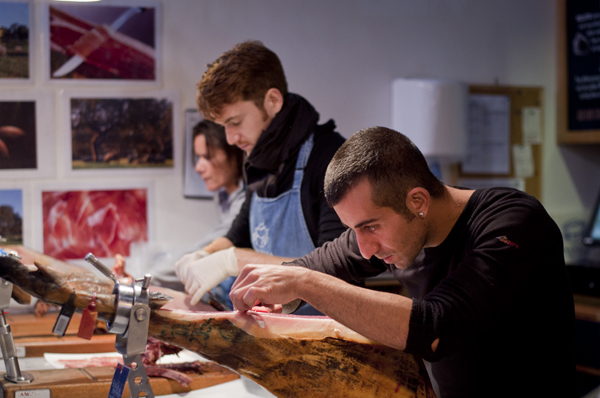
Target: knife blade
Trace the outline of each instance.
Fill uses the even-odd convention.
[[[52,74],[52,77],[62,77],[66,75],[82,64],[86,60],[78,54],[74,55]],[[134,15],[143,12],[143,7],[132,7],[127,10],[116,19],[110,26],[112,29],[117,30],[129,19]]]

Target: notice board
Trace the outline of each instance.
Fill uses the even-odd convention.
[[[600,0],[557,0],[557,19],[558,25],[557,52],[558,56],[557,65],[557,138],[558,144],[573,144],[600,143]]]
[[[501,168],[482,168],[483,172],[478,172],[465,167],[465,162],[461,165],[458,178],[463,181],[479,181],[518,180],[522,182],[521,186],[523,190],[541,201],[542,183],[542,159],[543,107],[542,103],[543,89],[539,87],[527,87],[492,85],[472,85],[469,87],[470,103],[469,117],[473,119],[473,97],[498,97],[498,99],[506,99],[506,113],[501,116],[506,118],[507,136],[503,145],[508,159],[503,163]],[[473,140],[473,124],[470,120],[469,133],[470,146]],[[527,171],[523,171],[523,163],[526,163]],[[525,160],[519,158],[526,152]]]

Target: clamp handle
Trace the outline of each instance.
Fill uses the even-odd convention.
[[[114,273],[112,272],[110,268],[109,268],[97,259],[92,253],[88,253],[85,258],[85,262],[86,261],[91,264],[103,274],[112,280],[115,284],[119,283],[118,279]]]

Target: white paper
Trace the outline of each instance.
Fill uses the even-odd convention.
[[[535,171],[534,166],[533,152],[532,151],[531,145],[513,145],[513,161],[514,173],[515,177],[522,178],[528,178],[533,176]]]
[[[469,139],[467,159],[462,164],[462,172],[468,174],[510,174],[510,97],[501,95],[478,95],[469,96]]]
[[[524,144],[541,144],[542,140],[541,115],[541,109],[538,107],[523,107],[522,110],[522,138]]]
[[[122,358],[122,354],[115,352],[107,352],[103,353],[81,353],[77,354],[57,353],[44,353],[44,359],[55,368],[60,369],[66,368],[63,361],[68,360],[115,357]],[[157,360],[157,364],[180,363],[199,361],[207,361],[203,357],[189,350],[183,350],[176,354],[166,355]]]

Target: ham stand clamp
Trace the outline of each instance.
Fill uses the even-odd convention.
[[[107,331],[117,335],[115,346],[116,350],[123,355],[123,361],[126,368],[130,369],[128,373],[121,374],[126,377],[132,397],[144,396],[148,398],[155,398],[140,354],[144,352],[146,347],[150,315],[148,288],[150,284],[151,276],[146,274],[143,279],[134,281],[131,285],[120,284],[113,272],[98,260],[93,254],[89,253],[85,259],[105,275],[116,282],[112,293],[117,295],[117,302],[115,316],[112,322],[107,322]],[[109,398],[113,397],[113,388],[122,390],[124,386],[124,381],[118,368],[113,379]],[[114,396],[121,397],[119,393]]]
[[[4,360],[6,371],[4,377],[7,381],[18,384],[26,384],[31,382],[35,378],[27,372],[21,372],[12,333],[10,326],[6,321],[5,315],[5,311],[9,306],[13,288],[13,284],[1,278],[0,279],[0,347]],[[0,256],[6,256],[21,259],[16,252],[12,252],[8,253],[0,248]]]

